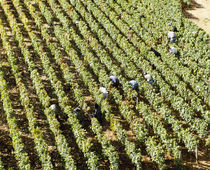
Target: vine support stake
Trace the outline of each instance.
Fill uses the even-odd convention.
[[[181,162],[181,149],[179,152],[179,159]]]
[[[138,104],[138,96],[136,99],[136,107]]]
[[[196,144],[195,149],[195,151],[196,163],[198,163],[198,148]]]

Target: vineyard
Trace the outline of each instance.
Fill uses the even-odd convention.
[[[209,41],[209,36],[206,32],[184,17],[182,13],[182,7],[184,3],[189,4],[190,0],[63,0],[0,0],[0,123],[0,169],[85,169],[191,169],[208,169],[210,165],[210,137],[209,88],[210,84],[209,71],[209,58],[210,54]],[[169,32],[174,31],[176,36],[173,41],[168,38]],[[115,86],[110,76],[115,77],[119,80],[119,85]],[[131,82],[136,82],[139,88],[135,89]],[[101,118],[97,116],[101,112]],[[76,110],[80,110],[79,114]]]

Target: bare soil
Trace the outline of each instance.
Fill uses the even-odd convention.
[[[193,22],[203,29],[209,34],[210,34],[210,0],[193,0],[192,3],[193,4],[189,7],[187,7],[184,13],[187,18],[188,18]]]
[[[18,53],[20,65],[19,65],[22,70],[26,72],[24,82],[29,91],[31,102],[35,106],[36,117],[43,132],[53,164],[56,169],[64,169],[64,165],[56,147],[56,143],[52,133],[49,128],[46,118],[43,114],[43,110],[41,109],[41,105],[33,88],[32,82],[29,77],[29,73],[27,73],[27,66],[21,61],[21,56],[20,49],[14,52]],[[11,83],[7,87],[11,88],[10,95],[14,97],[13,104],[15,114],[16,112],[18,126],[21,127],[23,141],[26,146],[26,150],[29,155],[32,165],[32,169],[42,169],[40,161],[38,160],[38,156],[33,145],[31,135],[27,129],[28,125],[23,126],[26,121],[26,117],[24,115],[24,111],[18,100],[19,96],[15,98],[14,96],[17,95],[18,91],[15,87],[15,83],[14,78],[11,73],[7,72],[7,81]],[[0,101],[0,156],[2,159],[5,169],[11,168],[16,169],[17,165],[14,154],[14,150],[12,146],[12,141],[9,134],[9,130],[2,104]],[[196,169],[203,170],[210,169],[210,151],[204,147],[204,143],[200,143],[198,149],[199,149],[197,162],[195,158],[195,155],[187,152],[186,148],[182,147],[182,157],[184,169]],[[127,156],[122,145],[121,145],[116,136],[115,132],[111,131],[108,123],[103,120],[103,130],[104,134],[111,142],[115,146],[120,158],[120,165],[121,169],[136,169]],[[77,161],[78,169],[87,169],[86,161],[83,155],[79,149],[74,139],[74,137],[70,127],[66,122],[65,118],[61,117],[60,122],[62,125],[62,132],[65,137],[69,141],[69,145],[72,149],[74,159]],[[186,11],[189,15],[189,19],[202,25],[200,27],[208,25],[206,30],[210,35],[210,22],[206,22],[205,18],[209,19],[209,14],[210,0],[197,0],[197,5],[199,1],[206,2],[207,8],[205,4],[202,6],[198,6]],[[143,169],[149,170],[150,169],[158,169],[156,164],[151,159],[148,155],[144,147],[141,146],[142,150],[142,155]],[[90,122],[86,120],[84,127],[88,133],[88,137],[91,138],[97,151],[97,154],[101,154],[101,146],[94,139],[89,126]],[[49,82],[48,78],[40,71],[43,81],[45,81],[45,85],[51,99],[53,103],[57,101]],[[0,41],[0,65],[10,70],[9,64],[7,60],[7,57]],[[85,89],[85,87],[78,75],[79,74],[75,74],[84,89],[85,98],[89,106],[93,106],[94,104],[93,98]],[[136,142],[135,136],[126,123],[125,120],[120,119],[121,122],[126,130],[128,136],[131,141]],[[173,163],[173,158],[166,152],[165,158],[169,169],[177,169]],[[100,169],[108,169],[109,163],[105,160],[100,160]],[[63,75],[59,68],[51,58],[52,64],[56,71],[56,75]],[[71,104],[75,107],[77,106],[67,87],[65,91],[72,102]],[[192,11],[201,10],[204,8],[206,12],[198,13],[199,15],[189,13]],[[37,65],[38,65],[40,70],[43,68],[38,58],[34,57]],[[65,60],[66,62],[70,63],[68,57],[64,52]],[[59,77],[60,81],[65,85],[63,78]],[[118,109],[113,113],[118,114]],[[34,53],[34,49],[32,47],[32,53]],[[3,13],[0,7],[0,13]],[[8,32],[10,37],[12,34]],[[75,68],[71,66],[75,72]],[[6,25],[5,17],[4,24]],[[55,37],[52,38],[56,41]],[[30,44],[30,39],[28,39],[28,40]],[[16,47],[18,46],[16,41]],[[17,13],[16,16],[18,18]],[[40,34],[39,29],[38,32]]]

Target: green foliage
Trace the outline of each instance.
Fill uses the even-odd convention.
[[[199,142],[199,138],[195,137],[191,132],[196,132],[200,138],[206,138],[209,122],[207,83],[208,75],[208,66],[207,57],[210,49],[205,44],[209,36],[181,16],[181,8],[180,1],[174,0],[158,1],[150,0],[115,0],[91,0],[83,1],[49,0],[45,1],[35,0],[36,7],[30,1],[24,0],[25,5],[47,45],[61,71],[66,84],[70,85],[74,99],[85,112],[88,110],[82,88],[68,65],[64,62],[62,53],[58,45],[59,44],[64,48],[81,79],[94,99],[100,106],[105,119],[110,123],[111,130],[116,133],[117,138],[124,148],[127,155],[137,169],[141,169],[141,151],[134,143],[130,141],[121,123],[113,114],[111,105],[114,100],[118,108],[121,116],[126,120],[139,143],[145,146],[147,152],[153,161],[157,163],[159,169],[166,169],[164,154],[166,150],[173,155],[176,163],[180,164],[179,155],[181,148],[178,143],[182,142],[190,152],[194,152],[195,148]],[[91,118],[91,128],[102,147],[102,153],[101,157],[94,152],[93,144],[87,137],[87,133],[75,115],[63,86],[51,64],[50,59],[45,50],[45,44],[39,38],[33,30],[27,15],[24,11],[23,2],[19,0],[13,0],[13,4],[29,36],[33,47],[40,58],[44,74],[48,77],[63,113],[68,117],[67,122],[70,126],[78,146],[83,153],[89,169],[99,169],[99,161],[102,156],[110,161],[110,169],[119,169],[119,156],[112,144],[103,134],[102,127],[96,118]],[[17,21],[6,1],[1,1],[1,5],[7,17],[14,36],[18,43],[29,71],[34,88],[42,106],[51,130],[54,135],[58,151],[62,158],[66,169],[77,169],[76,164],[72,156],[68,142],[60,129],[60,124],[50,107],[50,100],[28,47],[24,41],[24,38]],[[37,126],[36,120],[26,87],[22,82],[17,60],[11,46],[1,20],[0,21],[0,32],[3,46],[7,53],[9,62],[18,87],[20,92],[20,100],[24,108],[26,116],[29,121],[29,129],[35,141],[35,146],[44,169],[53,169],[51,159],[47,150],[47,145],[44,140],[41,131]],[[20,168],[24,167],[30,169],[27,153],[24,152],[24,148],[16,126],[13,111],[5,83],[3,83],[0,88],[3,104],[7,117],[11,136],[19,138],[15,144],[13,139],[16,159],[18,160]],[[180,52],[180,57],[170,55],[166,48],[169,44],[167,37],[167,32],[170,28],[167,22],[171,22],[180,30],[177,34],[178,39],[174,45]],[[109,75],[114,75],[119,78],[122,89],[115,88],[111,85]],[[155,86],[149,85],[143,77],[144,72],[150,73],[155,81]],[[131,89],[127,82],[133,78],[140,84],[138,92]],[[99,91],[99,86],[107,87],[110,96],[105,99]],[[161,52],[161,57],[157,57],[150,51],[151,46]],[[178,118],[179,116],[188,124],[189,128],[184,128]],[[168,134],[165,126],[169,126],[173,130],[173,134]],[[156,137],[150,137],[148,132],[151,127]],[[51,30],[55,34],[56,42],[52,41]],[[209,136],[206,140],[206,146],[209,147]],[[56,25],[54,20],[58,21],[63,25]],[[3,72],[0,72],[3,81]],[[183,2],[189,4],[189,0]],[[140,121],[139,116],[144,119]],[[41,12],[39,14],[37,6]],[[48,27],[52,25],[52,30]]]
[[[14,149],[15,157],[18,163],[19,168],[22,169],[30,169],[30,166],[28,154],[25,152],[24,147],[19,129],[16,123],[16,118],[15,118],[13,110],[12,105],[7,87],[7,83],[5,79],[4,78],[4,74],[2,70],[2,68],[0,65],[0,81],[1,83],[0,88],[1,100],[3,104],[3,108],[5,112],[7,119],[7,123],[9,127],[10,135],[10,136],[12,140],[12,144]],[[1,24],[1,19],[0,22]]]
[[[4,170],[3,162],[2,161],[0,157],[0,170]]]

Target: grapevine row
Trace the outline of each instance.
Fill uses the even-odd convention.
[[[171,96],[166,96],[165,100],[171,101],[175,101],[170,103],[172,104],[176,111],[178,109],[182,117],[189,123],[193,125],[192,127],[197,131],[200,136],[204,136],[206,135],[207,123],[204,121],[198,118],[194,118],[196,119],[195,123],[194,120],[193,114],[194,114],[193,110],[189,107],[187,103],[182,103],[183,101],[183,99],[179,97],[175,97],[175,98],[172,97],[173,93],[169,95]],[[116,37],[116,33],[118,33],[113,31],[114,30],[116,30],[117,31],[113,25],[105,18],[101,12],[97,9],[93,3],[90,2],[87,4],[91,11],[95,11],[93,13],[105,27],[108,27],[107,30],[113,38]],[[119,36],[117,39],[117,41],[121,46],[122,48],[128,51],[133,49],[132,48],[130,44],[130,47],[129,44],[124,42],[128,42],[127,41],[124,37]],[[145,60],[142,64],[142,61],[134,55],[133,58],[135,58],[135,62],[138,63],[139,67],[145,66],[144,67],[144,72],[148,72],[146,70],[148,70],[148,65],[146,65],[146,61]],[[169,88],[164,88],[160,89],[163,90],[163,94],[167,95],[169,90]],[[129,48],[123,48],[125,44]],[[153,69],[152,75],[156,75],[155,74]],[[139,77],[144,81],[143,77]],[[186,107],[181,107],[184,105]],[[156,78],[158,77],[153,76]],[[131,55],[130,55],[131,57],[133,56]],[[109,24],[104,24],[107,23]],[[112,31],[110,31],[111,30],[112,28]],[[152,72],[152,67],[151,70]],[[199,126],[201,127],[196,127]]]
[[[17,24],[16,20],[13,15],[10,11],[9,7],[6,3],[1,1],[1,4],[4,10],[7,15],[10,25],[13,29],[12,30],[13,34],[17,37],[15,37],[19,43],[19,46],[24,56],[24,59],[28,66],[30,72],[30,76],[32,80],[34,87],[41,102],[44,108],[44,112],[46,116],[50,126],[50,129],[53,133],[54,134],[58,150],[61,155],[65,161],[65,165],[68,169],[68,167],[73,167],[71,168],[76,169],[74,161],[71,156],[70,153],[71,149],[68,146],[66,139],[62,134],[60,130],[59,131],[60,124],[57,119],[56,119],[52,109],[50,107],[50,98],[47,94],[46,90],[45,90],[40,78],[40,76],[37,70],[35,65],[31,59],[31,55],[27,47],[23,41],[23,37],[19,27]]]
[[[1,100],[3,104],[3,108],[6,114],[7,123],[9,127],[10,132],[10,136],[12,140],[12,144],[14,148],[15,157],[18,162],[18,165],[20,169],[25,169],[29,170],[30,168],[30,164],[28,155],[24,148],[24,144],[22,141],[20,131],[16,122],[16,120],[15,115],[13,110],[11,101],[10,99],[6,80],[4,79],[4,75],[2,66],[0,66],[0,83],[1,81],[0,88]]]
[[[56,26],[55,30],[55,34],[58,39],[63,47],[64,47],[66,51],[71,58],[71,59],[81,76],[84,82],[87,86],[90,92],[92,92],[97,103],[100,104],[101,104],[102,111],[106,114],[105,119],[106,117],[106,120],[111,122],[116,121],[114,118],[113,114],[111,112],[111,107],[108,103],[107,100],[102,100],[103,96],[102,94],[100,95],[99,96],[99,91],[96,84],[91,75],[85,68],[79,58],[74,50],[69,48],[71,45],[64,35],[65,35],[62,29],[58,26]],[[140,162],[141,158],[137,151],[135,149],[131,152],[132,153],[131,155],[130,152],[128,152],[129,156],[131,159],[135,161],[136,162],[132,162],[138,167],[139,167],[141,166]],[[121,143],[123,141],[117,136]],[[129,151],[129,147],[129,146],[128,144],[128,148],[125,149]],[[123,130],[121,129],[116,129],[119,130]],[[133,144],[132,142],[129,144]],[[92,85],[95,84],[95,86]],[[123,145],[125,144],[123,143],[122,143]],[[131,158],[136,158],[134,159]]]
[[[75,98],[78,103],[79,103],[80,107],[84,108],[84,97],[81,88],[78,83],[74,80],[74,75],[70,71],[68,68],[67,64],[62,62],[58,62],[61,60],[61,56],[62,56],[60,51],[57,47],[56,43],[51,43],[49,42],[50,38],[50,35],[48,34],[49,30],[45,27],[44,28],[43,23],[41,19],[37,14],[35,11],[35,8],[29,3],[25,2],[27,6],[29,9],[29,11],[35,20],[35,21],[37,25],[41,30],[42,35],[46,41],[48,46],[55,57],[56,61],[60,66],[61,69],[63,73],[67,83],[71,85],[73,87],[72,89],[75,95]],[[105,155],[109,158],[111,166],[111,169],[114,169],[118,167],[119,161],[119,157],[115,150],[111,144],[104,136],[102,133],[100,125],[97,120],[98,119],[94,119],[93,121],[92,119],[92,126],[91,126],[94,132],[97,136],[96,136],[99,140],[99,141],[102,145],[103,151]],[[45,10],[46,14],[47,13],[49,12]],[[44,7],[43,4],[42,7]],[[106,151],[108,150],[109,152]]]
[[[89,41],[89,45],[93,48],[98,56],[102,56],[104,57],[100,57],[101,62],[103,62],[111,72],[117,74],[115,75],[121,77],[120,81],[122,84],[124,88],[125,91],[126,89],[127,88],[123,85],[126,84],[126,80],[122,75],[115,73],[115,70],[119,70],[121,69],[111,63],[111,59],[106,53],[102,46],[99,43],[96,38],[95,39],[86,28],[85,24],[83,24],[83,21],[80,21],[78,25],[79,28],[81,32],[85,39],[86,39]],[[170,152],[174,151],[173,152],[175,156],[176,157],[178,153],[176,143],[174,143],[174,146],[172,150],[171,147],[172,146],[168,147],[167,146],[171,145],[170,139],[165,139],[169,137],[165,137],[165,138],[161,135],[164,134],[167,136],[166,134],[166,131],[162,126],[161,122],[156,119],[154,119],[156,118],[151,116],[145,121],[150,122],[151,126],[152,125],[151,122],[158,121],[157,125],[160,125],[152,128],[157,132],[158,132],[158,129],[162,129],[165,133],[156,133],[161,136],[162,136],[162,141],[166,143],[166,147]],[[125,117],[128,122],[130,122],[136,119],[133,112],[129,111],[129,109],[125,102],[122,101],[122,97],[116,89],[114,90],[110,90],[110,91],[116,102],[120,107],[120,110],[123,110],[130,114],[130,116]],[[65,10],[66,12],[70,11],[70,7],[68,3],[65,2],[67,1],[62,1],[62,6]],[[70,14],[74,23],[78,17],[78,16],[72,11]],[[144,114],[142,115],[146,116],[148,115]],[[145,138],[140,137],[143,139]],[[95,45],[96,43],[97,45],[97,46]],[[108,86],[107,86],[108,88],[110,87]],[[128,90],[127,93],[129,93]],[[138,139],[138,134],[137,137]]]
[[[86,136],[87,132],[83,129],[82,129],[81,125],[75,115],[75,114],[72,113],[72,109],[71,108],[68,104],[68,99],[64,91],[63,92],[63,87],[60,81],[58,81],[57,77],[54,70],[50,65],[50,62],[48,57],[44,51],[43,46],[38,40],[37,36],[31,32],[29,32],[29,30],[27,26],[27,24],[23,23],[27,31],[28,29],[29,36],[31,37],[32,43],[35,48],[35,49],[40,56],[45,72],[48,76],[50,80],[51,84],[55,90],[55,94],[56,94],[58,98],[59,104],[63,111],[69,116],[68,123],[70,123],[71,127],[76,139],[78,139],[76,141],[79,147],[83,152],[85,157],[88,158],[87,163],[90,169],[97,168],[98,168],[98,159],[99,159],[92,150],[92,145]],[[22,11],[20,7],[21,6],[15,5],[19,13],[24,16],[25,15]],[[76,136],[78,132],[80,136]],[[86,140],[82,139],[86,137]]]
[[[135,12],[135,14],[131,15],[132,19],[135,18],[135,24],[131,24],[128,22],[131,27],[135,30],[137,34],[141,34],[142,30],[140,32],[139,27],[143,27],[145,36],[141,36],[145,42],[149,43],[153,43],[153,45],[157,43],[159,44],[158,41],[162,40],[163,44],[157,45],[159,46],[155,48],[161,49],[163,53],[165,53],[162,49],[164,49],[167,44],[167,39],[166,37],[168,29],[172,26],[165,26],[172,21],[171,16],[167,13],[172,11],[166,7],[162,8],[161,2],[157,2],[153,3],[147,1],[152,8],[144,8],[145,5],[142,1],[141,3],[137,2],[138,8],[134,10],[139,12]],[[207,70],[208,66],[206,63],[207,58],[204,56],[208,56],[209,52],[208,53],[208,48],[204,41],[200,41],[201,39],[205,39],[206,35],[203,35],[203,32],[199,32],[194,30],[189,30],[189,26],[184,29],[179,25],[180,22],[185,24],[190,22],[185,19],[181,20],[182,19],[177,19],[177,21],[173,23],[175,26],[179,27],[178,37],[176,41],[179,45],[175,47],[180,51],[179,61],[175,57],[174,59],[178,62],[177,67],[179,63],[183,65],[187,64],[188,68],[192,68],[192,73],[197,74],[197,78],[206,81],[207,77]],[[132,6],[133,5],[124,1],[118,1],[118,3],[122,5],[123,9],[127,12],[129,8],[128,6]],[[150,22],[146,19],[139,23],[139,17],[142,17],[142,9],[146,13],[143,17],[149,18]],[[164,17],[160,19],[159,11],[163,11]],[[164,6],[168,5],[170,9],[170,0]],[[198,67],[200,63],[205,67]],[[193,35],[193,33],[200,34],[197,36]],[[196,57],[193,62],[192,58]],[[124,17],[123,19],[125,20],[128,18]],[[185,33],[182,31],[188,31]],[[125,9],[125,4],[127,6]],[[173,15],[174,17],[178,15]],[[168,55],[167,53],[163,55]],[[138,31],[135,29],[138,28]],[[119,9],[115,7],[115,9]],[[174,56],[170,56],[170,58],[172,57]],[[126,15],[125,13],[122,14]],[[191,41],[188,40],[191,39]],[[154,30],[159,30],[157,31]],[[156,37],[154,38],[151,37]]]
[[[169,82],[170,82],[171,86],[177,90],[182,98],[190,102],[191,107],[198,112],[201,111],[201,114],[202,112],[205,119],[205,111],[207,110],[206,106],[202,105],[202,101],[190,90],[187,87],[183,82],[180,82],[179,78],[172,72],[166,67],[165,67],[159,62],[158,61],[160,60],[153,60],[157,65],[160,69],[163,74],[161,75],[165,75],[165,79]],[[129,15],[124,12],[123,14],[123,11],[117,3],[111,2],[109,0],[109,5],[116,11],[118,15],[123,15],[122,20],[126,21],[137,34],[143,29],[136,18]],[[175,61],[171,58],[174,56],[170,56],[170,60],[176,63],[178,61]],[[160,87],[163,87],[164,84],[160,83]],[[147,36],[149,36],[149,33],[145,32],[142,33],[145,34],[147,33]],[[166,70],[168,71],[163,71]],[[191,63],[190,65],[192,65]],[[157,80],[158,82],[158,79]]]
[[[172,103],[172,106],[182,112],[183,108],[187,108],[185,110],[189,115],[194,113],[187,103],[183,103],[183,101],[180,102],[182,102],[181,104],[177,104],[173,103],[173,99],[178,97],[179,98],[181,97],[179,96],[175,97],[173,91],[169,90],[166,92],[164,92],[164,88],[169,89],[171,88],[165,83],[164,82],[160,76],[154,71],[153,72],[151,67],[152,76],[153,75],[155,79],[158,83],[158,85],[160,85],[161,90],[161,94],[166,95],[168,94],[168,96],[165,96],[165,99]],[[161,63],[157,57],[153,57],[151,60],[156,67],[157,68],[161,68],[162,73],[166,74],[168,75],[164,77],[169,77],[170,79],[172,73],[173,75],[173,79],[171,84],[179,84],[174,82],[174,78],[176,77],[173,73],[172,71],[171,71]],[[109,11],[109,16],[112,18],[110,19],[116,22],[114,23],[120,23],[117,25],[120,29],[124,29],[123,31],[124,33],[129,31],[129,27],[124,24],[124,23],[117,19],[117,17],[111,10],[110,12],[109,9],[107,6],[103,5],[103,10],[106,6],[105,13],[107,10],[107,12]],[[141,52],[146,49],[145,45],[143,44],[140,45],[140,41],[137,36],[133,36],[136,34],[133,34],[131,39],[135,39],[133,40],[135,41],[137,46],[142,49]],[[150,57],[152,57],[152,54],[145,54],[145,56]],[[115,34],[119,33],[120,32],[115,29],[113,30],[116,30]],[[202,105],[200,105],[199,109],[202,108]],[[132,49],[132,46],[130,46],[129,49]],[[185,121],[189,122],[189,120],[187,120]],[[112,30],[112,34],[114,34],[113,32]],[[133,50],[134,51],[135,51],[134,47]],[[178,80],[179,82],[180,84],[180,80]],[[172,92],[169,94],[167,93]],[[126,44],[129,45],[129,43]],[[184,107],[181,106],[185,105],[184,106]],[[196,109],[198,108],[196,107],[195,107]],[[149,65],[147,68],[148,69]],[[182,90],[183,92],[183,87]],[[102,4],[101,2],[100,4]],[[124,42],[126,42],[125,40]],[[176,63],[175,61],[174,63]],[[135,58],[136,60],[136,57]]]
[[[180,47],[180,51],[183,47],[184,55],[181,55],[182,59],[188,55],[190,55],[190,58],[188,56],[187,59],[195,58],[193,59],[204,68],[208,68],[206,61],[208,53],[209,53],[208,46],[206,42],[208,38],[207,34],[204,33],[201,29],[197,27],[191,22],[186,19],[182,16],[181,11],[180,5],[178,1],[165,1],[167,2],[157,1],[151,3],[151,1],[141,1],[141,3],[138,1],[135,2],[135,7],[131,3],[127,3],[123,0],[124,1],[116,1],[122,6],[125,11],[132,15],[132,17],[138,18],[142,16],[142,11],[144,11],[144,18],[150,18],[153,24],[148,27],[144,28],[149,31],[150,34],[157,38],[157,37],[165,40],[165,36],[167,32],[169,27],[166,27],[166,24],[173,21],[173,25],[177,26],[178,30],[179,30],[178,35],[178,44]],[[133,7],[135,8],[135,13],[134,12],[126,10]],[[173,6],[173,8],[179,11],[172,10],[167,10]],[[157,27],[158,32],[153,29],[153,27]],[[152,8],[146,8],[147,4]],[[193,35],[193,32],[197,34],[198,35]],[[147,20],[143,20],[146,22],[147,24]],[[199,61],[197,60],[199,56]],[[127,6],[127,8],[124,7]],[[173,16],[173,20],[172,17],[170,17]],[[155,22],[158,21],[158,25],[157,22]],[[164,4],[164,9],[163,7]],[[161,9],[161,14],[160,12]]]
[[[162,110],[165,110],[165,107],[164,107],[158,111],[163,114],[161,115],[164,116],[166,121],[173,125],[174,132],[178,133],[177,129],[181,130],[182,134],[181,132],[182,135],[177,135],[182,138],[183,138],[184,142],[188,148],[189,150],[193,151],[193,149],[195,146],[196,145],[195,138],[190,135],[188,131],[187,133],[185,132],[187,131],[183,129],[180,125],[179,121],[176,120],[175,117],[172,116],[168,117],[166,113],[164,112],[166,111],[162,112]],[[85,15],[83,16],[88,16],[87,19],[90,18],[92,18],[87,15],[88,14],[86,11],[86,13],[84,12]],[[101,30],[98,30],[99,35],[101,32]],[[112,48],[116,51],[117,51],[117,48]],[[170,111],[169,113],[168,111],[168,115],[171,115]],[[81,7],[80,10],[81,11],[83,11]],[[96,27],[94,24],[95,28],[97,28],[99,27]],[[104,39],[99,39],[102,41]],[[83,26],[84,28],[84,25],[80,25]],[[79,3],[75,4],[78,5],[78,4]],[[104,37],[105,41],[106,39]],[[185,133],[187,134],[185,135],[184,135]],[[92,19],[91,21],[93,21]]]
[[[33,116],[35,115],[33,111],[34,109],[30,102],[28,92],[25,86],[22,82],[22,77],[21,79],[22,72],[19,71],[19,68],[17,64],[17,60],[15,54],[12,50],[12,47],[9,42],[8,39],[7,33],[6,33],[2,24],[2,20],[0,18],[0,34],[2,38],[3,46],[6,51],[8,56],[8,60],[12,69],[12,72],[15,78],[17,86],[18,86],[20,93],[20,99],[21,103],[23,106],[26,113],[26,116],[28,120],[29,124],[29,130],[31,133],[34,139],[35,145],[35,147],[39,155],[40,160],[42,163],[44,169],[52,169],[53,167],[52,163],[51,162],[51,158],[47,149],[47,145],[44,139],[43,140],[43,135],[40,128],[38,127],[37,126],[37,121],[35,117]]]
[[[130,151],[128,150],[129,148],[126,148],[127,151],[129,151],[129,152],[127,152],[130,155],[132,152],[135,152],[135,151],[130,152]],[[135,157],[132,158],[132,160],[137,162],[139,160],[133,159],[133,158],[135,158]],[[60,32],[58,33],[59,35],[63,35]],[[65,42],[65,44],[68,44],[68,42]],[[76,62],[76,63],[79,63],[79,61]],[[123,142],[123,140],[122,139],[120,139]],[[139,163],[137,164],[137,168]],[[70,55],[71,57],[72,55]],[[126,142],[127,144],[128,142]],[[125,143],[123,143],[124,145]],[[55,7],[55,4],[54,4]],[[131,144],[133,144],[131,143]],[[121,126],[120,126],[121,127]],[[119,129],[118,129],[119,130]],[[127,140],[126,140],[127,141]],[[136,158],[137,158],[137,157]]]
[[[120,106],[122,107],[124,103]],[[123,109],[125,110],[125,106]],[[131,113],[131,112],[129,114],[133,115]],[[65,24],[67,22],[66,20]],[[71,35],[73,35],[72,32]],[[56,11],[58,11],[57,9]],[[116,92],[114,93],[116,94]],[[118,95],[114,95],[116,96]],[[55,4],[54,5],[55,7]]]

